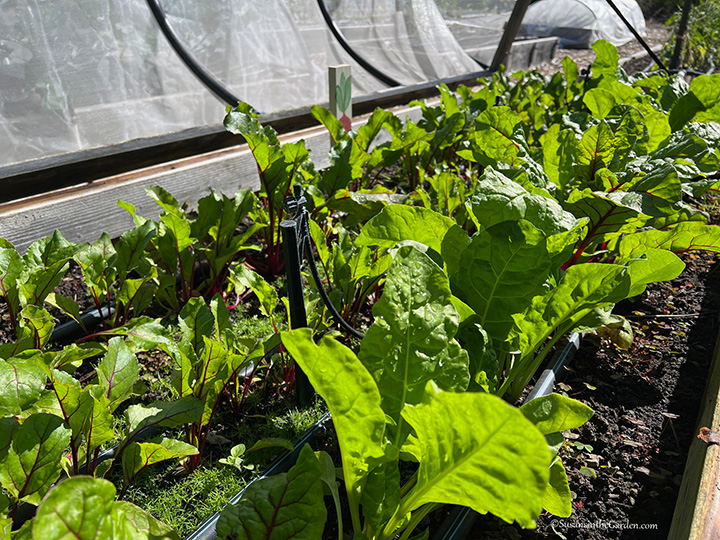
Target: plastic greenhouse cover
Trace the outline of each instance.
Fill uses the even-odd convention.
[[[221,124],[225,106],[202,85],[176,55],[160,31],[145,0],[0,0],[0,166],[205,126]],[[205,3],[194,0],[161,0],[169,22],[193,57],[236,95],[262,112],[275,112],[327,101],[327,66],[349,63],[353,68],[354,95],[362,95],[382,90],[386,86],[365,72],[341,48],[326,25],[315,0],[225,0]],[[432,0],[325,0],[364,58],[405,84],[470,73],[479,70],[477,65],[459,46]]]
[[[521,29],[522,34],[541,37],[556,36],[560,37],[559,46],[563,48],[586,48],[599,39],[604,39],[617,46],[623,45],[633,39],[633,36],[617,14],[612,10],[605,0],[541,0],[528,7]],[[640,35],[645,35],[646,25],[641,9],[635,0],[614,0],[619,9]]]
[[[457,41],[470,56],[486,64],[490,64],[502,35],[515,3],[515,0],[437,0],[437,5],[448,27]]]
[[[383,72],[390,74],[404,84],[414,83],[460,75],[478,70],[478,65],[467,55],[449,30],[434,0],[326,0],[326,5],[334,20],[354,49]]]

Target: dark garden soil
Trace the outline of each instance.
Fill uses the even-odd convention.
[[[628,351],[619,350],[607,340],[591,336],[586,337],[560,388],[566,394],[584,402],[594,409],[595,415],[586,425],[570,433],[563,457],[574,499],[572,516],[564,519],[542,514],[535,531],[524,530],[487,518],[478,519],[470,539],[508,539],[563,538],[583,540],[642,539],[663,539],[668,535],[690,444],[697,432],[696,422],[718,331],[718,307],[720,303],[720,279],[714,254],[693,252],[683,255],[687,270],[673,282],[652,284],[635,302],[626,301],[616,306],[615,312],[626,316],[632,323],[636,338]]]
[[[96,309],[96,305],[90,296],[84,282],[81,268],[76,263],[71,261],[69,269],[58,285],[52,292],[70,299],[76,302],[80,309],[80,313],[85,313]],[[5,343],[16,342],[16,334],[10,322],[10,318],[4,298],[0,302],[0,344]],[[55,319],[56,325],[69,321],[69,317],[59,310],[55,308],[46,305],[44,306]]]

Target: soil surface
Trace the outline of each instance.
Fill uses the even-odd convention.
[[[577,64],[579,69],[584,69],[591,65],[595,58],[595,52],[591,49],[558,49],[553,60],[532,68],[537,70],[544,75],[551,75],[562,69],[562,60],[567,56],[571,57]],[[643,54],[645,50],[639,42],[634,39],[618,48],[621,66],[629,73],[633,73],[644,70],[653,64],[649,56]],[[645,22],[647,27],[644,39],[652,49],[665,44],[672,34],[670,28],[657,21],[649,20]]]
[[[572,517],[562,519],[546,514],[540,517],[536,531],[524,530],[484,517],[477,521],[469,539],[513,539],[564,538],[581,540],[644,539],[663,539],[668,535],[690,444],[699,431],[696,422],[718,331],[718,306],[720,302],[720,284],[715,255],[701,252],[683,254],[686,270],[672,282],[654,284],[633,302],[624,301],[613,311],[628,317],[636,337],[629,351],[621,350],[607,340],[587,335],[564,380],[556,389],[591,406],[596,414],[586,425],[569,433],[563,457],[574,499]]]

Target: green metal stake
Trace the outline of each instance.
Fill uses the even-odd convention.
[[[302,237],[302,231],[297,221],[293,219],[287,219],[280,223],[285,261],[290,309],[290,320],[292,329],[307,327],[307,318],[303,290],[302,276],[301,272],[304,241]],[[295,382],[297,402],[299,407],[306,407],[312,403],[315,392],[306,375],[296,363],[295,366]]]

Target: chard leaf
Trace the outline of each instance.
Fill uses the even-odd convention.
[[[454,289],[462,300],[474,309],[482,326],[493,340],[503,342],[512,326],[512,315],[525,310],[533,296],[541,293],[549,273],[551,260],[544,235],[528,221],[502,223],[480,231],[473,237],[470,245],[462,254],[459,272],[451,277]]]
[[[372,191],[351,191],[344,189],[338,190],[334,195],[327,203],[328,208],[347,213],[344,223],[346,227],[350,227],[356,224],[364,222],[369,220],[378,214],[385,206],[393,204],[401,204],[409,197],[406,195],[394,193],[377,188]],[[310,220],[311,228],[314,221]]]
[[[542,499],[548,480],[551,457],[544,437],[521,412],[496,396],[488,394],[439,392],[430,382],[424,403],[404,408],[403,416],[415,429],[420,457],[420,466],[415,488],[403,501],[398,514],[403,515],[428,503],[461,504],[481,513],[490,512],[508,522],[517,521],[522,527],[532,527],[542,508]],[[468,422],[468,418],[480,418],[480,422]]]
[[[610,193],[593,192],[589,188],[582,191],[574,190],[569,196],[564,206],[577,217],[586,217],[589,221],[587,225],[588,228],[583,241],[587,246],[608,241],[618,237],[625,233],[634,232],[645,224],[650,217],[642,212],[642,204],[640,195],[633,193],[616,192]]]
[[[37,267],[31,270],[25,278],[20,286],[20,293],[22,301],[26,304],[32,304],[41,306],[49,293],[57,286],[69,267],[68,259],[61,259],[53,264],[46,266]]]
[[[214,322],[213,335],[219,338],[223,338],[225,331],[226,333],[229,329],[231,333],[230,313],[221,294],[217,293],[210,301],[210,309]]]
[[[562,129],[560,124],[553,124],[548,130],[542,143],[543,157],[543,166],[550,180],[564,190],[577,184],[578,180],[575,174],[574,167],[577,160],[578,143],[572,130]]]
[[[474,214],[478,224],[486,228],[505,221],[518,221],[522,219],[529,221],[547,235],[551,235],[572,230],[577,224],[577,219],[571,214],[563,210],[561,206],[553,199],[540,195],[530,193],[525,188],[488,166],[478,181],[473,193],[466,203]]]
[[[12,358],[8,361],[0,360],[0,412],[4,415],[18,415],[31,406],[39,399],[45,387],[47,379],[45,372],[34,360],[23,360],[16,358]]]
[[[387,121],[393,116],[391,112],[379,108],[374,110],[366,123],[358,128],[355,138],[356,145],[364,152],[369,152],[372,143],[378,135]]]
[[[132,394],[132,389],[139,376],[139,365],[136,357],[130,350],[121,337],[116,337],[109,340],[107,353],[97,368],[99,382],[103,389],[103,394],[111,411],[115,410],[120,404]]]
[[[0,462],[0,483],[16,499],[37,505],[54,482],[56,482],[61,470],[60,462],[70,440],[71,430],[65,427],[62,419],[54,415],[45,413],[36,413],[27,418],[16,430],[8,455],[4,461]]]
[[[187,343],[192,351],[199,356],[203,349],[205,336],[211,336],[215,322],[211,311],[203,299],[197,297],[193,297],[188,301],[179,314],[178,322],[182,336],[181,341]]]
[[[228,374],[227,365],[227,359],[228,353],[221,341],[213,340],[203,335],[204,345],[199,365],[197,367],[197,376],[193,390],[196,397],[203,398],[211,391],[210,387],[216,379],[223,381]]]
[[[340,500],[339,487],[339,483],[337,480],[336,470],[332,458],[325,451],[315,452],[321,468],[321,478],[324,488],[324,493],[331,492],[337,515],[338,525],[338,539],[342,540],[343,531],[342,508]]]
[[[114,538],[118,540],[122,539],[133,540],[180,540],[180,536],[170,527],[142,509],[126,501],[116,501],[113,506],[112,513],[113,530]]]
[[[470,364],[470,373],[472,380],[469,390],[476,390],[472,385],[479,385],[485,392],[492,393],[496,390],[500,368],[496,350],[493,348],[491,340],[485,330],[478,323],[471,323],[461,327],[458,337],[464,348],[468,352]]]
[[[626,236],[620,241],[619,248],[620,255],[624,260],[642,253],[650,249],[660,249],[667,250],[677,253],[700,249],[716,252],[720,252],[720,227],[712,225],[707,225],[697,221],[679,223],[676,227],[666,231],[654,230],[649,230]]]
[[[365,524],[377,529],[391,518],[399,506],[401,489],[400,484],[400,470],[398,460],[391,460],[376,467],[370,471],[365,485],[362,492],[361,502]]]
[[[260,303],[261,310],[266,317],[273,317],[279,301],[276,289],[258,274],[241,263],[236,265],[231,269],[229,279],[234,286],[236,294],[242,294],[246,289],[251,289],[258,299]]]
[[[21,312],[20,322],[18,332],[18,342],[15,355],[24,349],[31,348],[41,350],[45,347],[52,337],[52,332],[54,328],[54,318],[44,309],[34,305],[27,305]],[[28,346],[23,345],[27,342]]]
[[[116,270],[115,265],[117,258],[117,254],[110,237],[107,233],[103,233],[99,240],[79,251],[74,255],[74,259],[82,269],[84,279],[86,283],[90,288],[91,294],[94,298],[100,299],[105,298],[110,288],[116,277]]]
[[[139,405],[130,405],[125,414],[128,427],[129,439],[141,429],[151,426],[156,426],[172,428],[194,423],[201,419],[203,410],[203,402],[196,398],[191,396],[184,396],[172,402],[157,401],[147,406]]]
[[[595,52],[596,56],[592,66],[592,75],[594,79],[598,79],[603,76],[610,79],[616,79],[619,62],[619,55],[616,47],[603,39],[593,42],[592,47]]]
[[[634,180],[621,187],[644,195],[643,204],[643,211],[654,216],[671,214],[676,211],[674,205],[681,200],[682,194],[681,183],[675,167],[667,163],[655,161],[649,161],[645,166],[650,169],[649,173],[636,173]]]
[[[371,468],[385,457],[384,447],[385,414],[381,406],[381,396],[371,375],[350,350],[332,339],[324,338],[318,346],[313,342],[311,329],[303,328],[282,333],[282,343],[306,375],[314,388],[326,402],[331,412],[341,451],[346,488],[348,492],[355,492]]]
[[[230,374],[229,358],[228,352],[221,342],[204,337],[205,345],[199,362],[197,375],[193,385],[193,395],[204,401],[204,410],[202,418],[202,426],[210,420],[212,413]]]
[[[681,274],[685,267],[684,262],[676,255],[672,252],[660,249],[653,249],[649,248],[640,256],[639,252],[635,254],[636,258],[628,262],[628,273],[631,279],[632,285],[630,290],[627,296],[636,296],[643,293],[648,283],[672,280]]]
[[[91,452],[102,444],[110,440],[115,436],[114,426],[114,419],[107,402],[108,401],[104,396],[103,388],[99,385],[94,385],[84,389],[81,398],[81,407],[88,407],[91,412],[85,416],[85,423],[83,427],[86,448]]]
[[[543,434],[548,434],[576,428],[586,423],[593,415],[592,409],[579,401],[557,394],[553,393],[532,400],[522,405],[519,409]]]
[[[38,509],[36,519],[32,522],[33,532],[30,538],[41,538],[45,540],[63,540],[70,538],[89,540],[179,540],[179,536],[169,527],[133,504],[123,501],[115,502],[116,490],[111,482],[97,478],[77,476],[64,480],[51,490]]]
[[[326,108],[316,105],[311,106],[311,113],[330,133],[333,143],[336,144],[346,137],[346,132],[339,120],[335,117],[331,111]]]
[[[165,189],[159,186],[150,186],[145,190],[148,196],[149,196],[163,209],[165,214],[172,214],[180,216],[184,214],[178,201]]]
[[[82,400],[80,396],[84,393],[81,387],[72,379],[72,381],[62,382],[53,379],[52,384],[53,390],[57,400],[57,410],[56,414],[64,419],[67,425],[71,428],[72,434],[70,444],[77,450],[83,430],[86,423],[86,418],[91,414],[92,408],[92,400]]]
[[[0,418],[0,462],[4,461],[8,454],[16,431],[20,424],[16,418],[12,416],[8,416]]]
[[[328,168],[323,171],[322,178],[320,184],[328,198],[332,198],[337,191],[341,189],[345,189],[352,180],[352,166],[350,161],[354,143],[349,138],[341,141],[331,149],[329,154],[330,164]]]
[[[566,472],[561,460],[557,458],[550,467],[550,476],[549,481],[543,496],[542,503],[543,508],[552,514],[559,517],[569,517],[572,513],[572,494],[570,489]]]
[[[116,264],[117,272],[117,278],[121,283],[126,278],[128,273],[137,267],[147,245],[156,233],[156,225],[151,221],[147,221],[122,234],[115,247],[117,254]]]
[[[10,247],[0,247],[0,293],[4,296],[10,311],[11,317],[17,317],[19,309],[19,298],[18,279],[21,275],[24,269],[23,262],[20,256],[14,248]],[[14,325],[14,320],[10,322]]]
[[[269,448],[283,448],[290,451],[294,451],[294,446],[289,440],[281,438],[273,437],[269,437],[258,440],[251,448],[247,449],[245,453],[250,453],[259,450]]]
[[[143,277],[138,279],[126,279],[123,283],[117,295],[117,301],[124,306],[126,313],[132,310],[135,315],[142,313],[152,302],[158,287],[157,283],[158,273],[157,268],[152,268],[150,272]]]
[[[113,333],[125,336],[127,345],[136,352],[149,350],[159,346],[169,354],[172,349],[176,348],[174,339],[167,328],[158,321],[147,317],[139,317],[131,320],[127,325],[113,329]]]
[[[596,172],[609,166],[613,157],[615,150],[615,138],[613,132],[604,120],[601,123],[591,126],[583,135],[578,144],[577,151],[578,153],[577,174],[585,185],[593,186],[595,183]]]
[[[113,539],[112,522],[110,518],[116,493],[113,485],[108,481],[84,477],[73,477],[63,481],[50,491],[38,510],[33,527],[33,538],[41,538],[45,540],[59,540],[68,538],[87,539]]]
[[[458,391],[466,389],[469,381],[467,354],[454,339],[459,323],[459,316],[451,301],[452,295],[447,275],[429,257],[410,245],[399,249],[389,269],[383,295],[373,307],[374,321],[363,340],[358,357],[375,379],[382,398],[383,409],[396,423],[400,421],[400,413],[406,404],[416,404],[421,401],[428,380],[435,380],[441,389]],[[399,430],[394,444],[399,447],[401,443]]]
[[[584,93],[583,99],[583,103],[587,106],[591,113],[595,118],[600,120],[606,117],[617,103],[615,95],[608,90],[601,88],[593,88]]]
[[[630,290],[631,281],[624,266],[595,263],[585,263],[570,267],[557,287],[545,294],[535,297],[525,313],[513,316],[516,325],[520,347],[524,354],[530,354],[549,337],[554,330],[559,327],[568,330],[594,309],[615,303],[627,297]]]
[[[82,247],[67,241],[57,229],[53,234],[34,243],[29,247],[23,259],[25,264],[31,268],[44,268],[52,266],[60,262],[65,263],[78,249]]]
[[[720,120],[720,92],[718,88],[718,75],[702,75],[693,79],[690,85],[689,92],[680,98],[671,109],[669,119],[673,131],[677,131],[691,121],[702,122],[716,122]]]
[[[123,478],[124,486],[129,486],[143,469],[161,461],[198,454],[198,449],[192,445],[176,440],[163,437],[159,442],[145,442],[141,443],[135,442],[129,445],[122,453]]]
[[[197,217],[191,225],[191,236],[203,240],[208,234],[221,245],[225,245],[229,238],[234,232],[237,225],[235,210],[240,206],[244,206],[243,202],[248,195],[246,191],[239,192],[235,198],[231,199],[224,195],[211,190],[211,193],[198,201]]]
[[[83,321],[81,317],[79,305],[74,301],[64,296],[51,292],[46,297],[45,302],[63,312],[71,318],[86,332],[87,332]]]
[[[193,244],[194,240],[191,236],[191,226],[184,214],[169,213],[165,213],[160,217],[161,223],[158,231],[157,246],[162,260],[172,268],[174,268],[185,250]]]
[[[431,210],[419,207],[414,207],[403,205],[388,205],[378,215],[366,223],[356,241],[357,246],[376,246],[382,248],[391,248],[405,240],[412,240],[426,245],[441,254],[450,275],[456,271],[459,265],[461,253],[470,241],[466,233],[451,219]]]
[[[506,106],[495,106],[485,110],[476,118],[476,129],[474,133],[472,154],[478,162],[484,165],[496,165],[500,163],[506,163],[512,166],[518,165],[523,162],[521,156],[524,150],[520,142],[524,142],[524,135],[521,117]]]
[[[222,511],[215,528],[219,538],[244,538],[248,540],[320,540],[327,515],[323,499],[323,492],[321,478],[322,471],[318,459],[308,445],[304,445],[297,462],[288,472],[256,481],[247,488],[242,499],[234,506],[228,506]]]

